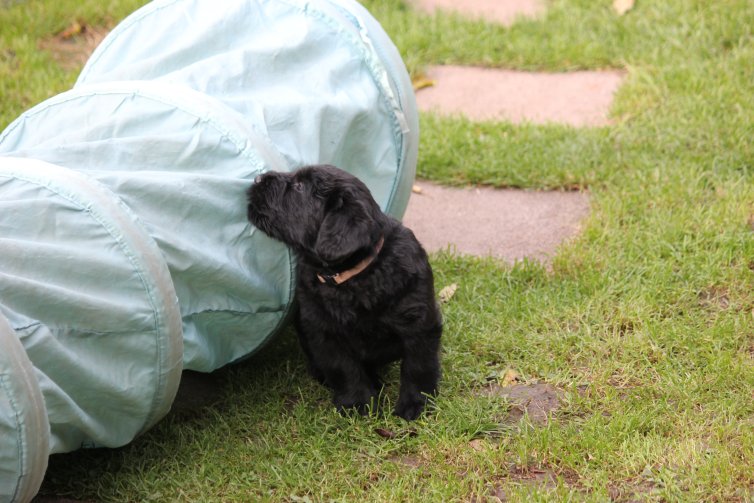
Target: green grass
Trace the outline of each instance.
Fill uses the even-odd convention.
[[[613,125],[602,129],[473,122],[423,115],[418,174],[445,184],[473,184],[591,191],[592,212],[580,237],[562,249],[549,269],[528,261],[512,266],[442,253],[432,257],[438,288],[456,282],[460,289],[445,307],[444,378],[434,412],[411,425],[391,417],[343,418],[329,408],[327,392],[309,379],[293,336],[288,332],[247,363],[220,372],[219,402],[198,412],[176,412],[126,448],[54,456],[42,492],[97,501],[457,501],[484,500],[502,492],[513,501],[619,500],[680,501],[751,501],[754,497],[754,212],[754,7],[748,0],[640,2],[624,17],[614,16],[608,0],[553,0],[546,17],[506,29],[443,15],[431,18],[414,13],[398,0],[370,0],[365,3],[391,34],[414,75],[433,63],[457,63],[545,70],[624,68],[628,75],[612,109]],[[114,22],[143,2],[13,1],[0,9],[0,128],[36,102],[70,87],[75,78],[38,47],[39,42],[79,19],[94,24]],[[563,390],[562,405],[547,425],[508,422],[509,403],[481,392],[510,367],[527,382],[547,382]],[[395,399],[397,378],[393,368],[384,405]],[[537,472],[554,480],[531,482]],[[392,439],[378,434],[379,428],[395,433]]]

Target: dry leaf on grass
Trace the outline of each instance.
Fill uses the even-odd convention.
[[[520,381],[520,374],[516,371],[510,368],[505,370],[501,377],[500,382],[501,386],[510,386],[515,383]]]
[[[375,433],[376,433],[381,437],[389,439],[393,439],[397,437],[397,435],[394,431],[386,429],[387,428],[375,428]]]
[[[454,283],[445,287],[440,291],[438,295],[441,303],[448,303],[451,299],[455,293],[458,287],[458,285]]]
[[[613,0],[613,7],[616,13],[620,16],[625,14],[634,7],[635,0]]]
[[[66,29],[59,35],[61,39],[66,40],[70,39],[85,32],[87,27],[78,22],[74,22]]]
[[[415,92],[425,88],[435,86],[435,81],[425,76],[421,75],[412,79],[412,84]]]

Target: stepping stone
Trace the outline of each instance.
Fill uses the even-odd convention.
[[[529,18],[536,17],[545,12],[545,5],[543,0],[411,0],[412,4],[417,8],[430,14],[434,13],[438,10],[453,12],[461,14],[473,19],[482,19],[507,26],[512,24],[518,19],[524,17]]]
[[[459,253],[480,256],[493,256],[508,262],[529,258],[546,262],[560,244],[578,234],[580,221],[589,214],[589,198],[586,193],[574,192],[532,192],[509,189],[473,188],[449,188],[422,181],[416,183],[421,192],[412,194],[403,222],[411,229],[428,252],[443,250],[449,247]]]
[[[437,66],[429,68],[426,77],[435,83],[416,92],[419,109],[426,112],[430,111],[445,115],[463,115],[473,120],[503,120],[515,123],[528,122],[541,124],[558,123],[576,126],[600,126],[609,124],[608,113],[615,92],[623,80],[624,73],[620,71],[580,71],[565,73],[536,73],[476,67],[450,66]]]

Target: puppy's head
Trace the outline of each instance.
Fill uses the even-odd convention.
[[[292,173],[268,172],[257,177],[254,184],[248,190],[248,217],[251,223],[270,236],[287,244],[310,261],[324,268],[336,269],[353,258],[370,252],[382,234],[385,217],[364,183],[355,177],[333,166],[321,165],[306,167]]]

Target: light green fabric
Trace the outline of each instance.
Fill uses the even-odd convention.
[[[182,334],[176,295],[165,262],[157,247],[128,208],[105,187],[77,172],[35,160],[0,157],[0,311],[9,322],[35,369],[36,379],[43,394],[50,431],[49,453],[70,451],[85,446],[121,446],[155,423],[168,412],[181,378]]]
[[[39,489],[47,466],[49,447],[49,425],[47,419],[47,413],[41,391],[34,373],[34,367],[25,352],[16,334],[5,317],[0,313],[0,387],[0,502],[11,501],[29,501]]]
[[[405,211],[415,170],[418,141],[418,116],[410,80],[397,51],[378,23],[357,2],[342,0],[235,0],[219,4],[203,0],[154,0],[117,26],[90,57],[77,82],[77,87],[96,82],[139,79],[164,81],[184,85],[216,98],[242,115],[249,124],[270,138],[292,167],[328,162],[353,173],[365,182],[382,208],[400,219]]]
[[[184,336],[184,369],[211,371],[250,354],[277,331],[289,310],[293,294],[293,258],[285,246],[250,227],[246,217],[245,191],[256,175],[270,169],[288,168],[269,140],[245,124],[242,117],[213,98],[184,87],[163,82],[133,81],[96,84],[78,88],[41,103],[12,123],[0,137],[0,154],[40,159],[85,173],[110,189],[139,217],[149,235],[155,240],[168,265],[180,304]]]

